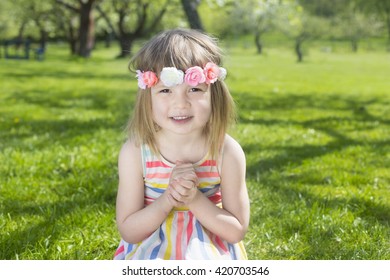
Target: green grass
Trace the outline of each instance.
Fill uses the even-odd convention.
[[[229,70],[227,82],[238,104],[240,122],[230,133],[242,144],[247,156],[247,180],[251,202],[251,223],[245,242],[250,259],[390,259],[390,79],[390,55],[386,53],[322,53],[312,49],[303,64],[296,63],[294,55],[290,50],[269,49],[264,56],[256,56],[254,49],[230,48],[225,65]],[[97,49],[90,60],[69,58],[66,47],[51,46],[44,62],[28,61],[0,60],[0,259],[111,259],[119,241],[115,223],[115,200],[117,184],[117,154],[124,139],[123,128],[132,109],[137,82],[127,73],[127,60],[114,60],[117,49]]]

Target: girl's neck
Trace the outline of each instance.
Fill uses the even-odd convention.
[[[208,151],[208,144],[205,135],[194,135],[190,136],[186,135],[173,135],[167,134],[162,131],[157,136],[157,144],[160,154],[167,160],[172,163],[179,161],[195,163],[204,158]]]

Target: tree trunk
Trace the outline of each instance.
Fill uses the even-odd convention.
[[[89,0],[87,3],[81,2],[80,12],[80,16],[79,39],[79,44],[78,55],[84,57],[89,57],[94,44],[94,22],[92,14],[92,11],[95,0]]]
[[[111,47],[111,43],[114,37],[113,33],[111,31],[105,30],[104,32],[105,42],[105,46],[106,48],[110,48]]]
[[[352,51],[355,53],[357,53],[358,49],[358,40],[354,38],[351,39],[351,43]]]
[[[39,19],[40,18],[35,18],[34,20],[39,30],[40,35],[39,44],[39,48],[43,50],[45,50],[46,46],[47,38],[48,38],[48,34],[45,29],[43,25]]]
[[[40,49],[45,50],[46,48],[46,44],[48,36],[47,32],[43,29],[40,29],[40,41],[39,39],[40,45]]]
[[[383,12],[385,15],[386,26],[388,35],[387,42],[387,49],[390,53],[390,3],[384,1],[383,3],[382,1],[383,7]]]
[[[295,50],[298,60],[296,61],[301,62],[303,61],[303,55],[302,46],[303,40],[302,40],[298,38],[297,40],[296,38],[295,49]]]
[[[260,31],[257,30],[255,34],[255,45],[256,43],[257,52],[258,54],[262,54],[263,46],[261,39],[261,35]]]
[[[21,24],[18,30],[17,40],[21,40],[20,41],[23,39],[23,35],[25,30],[25,27],[27,22],[25,19]]]
[[[69,29],[68,27],[69,35],[68,40],[70,48],[71,54],[72,55],[76,55],[77,51],[77,39],[75,33],[75,31],[72,25],[72,22],[69,22]]]
[[[387,51],[390,52],[390,13],[387,13],[387,30],[388,34],[387,43],[388,44],[387,47]]]
[[[387,42],[387,51],[390,52],[390,34]]]
[[[158,14],[154,16],[154,18],[149,25],[147,21],[148,16],[150,4],[146,3],[142,4],[136,11],[132,11],[129,6],[129,2],[123,1],[121,5],[115,8],[118,18],[117,27],[118,31],[114,33],[118,39],[120,47],[120,53],[116,58],[122,58],[130,56],[132,52],[133,43],[138,39],[144,36],[153,32],[157,27],[165,13],[167,9],[167,7],[171,0],[166,0],[164,4]],[[130,16],[136,18],[135,23],[133,26],[132,31],[130,31],[126,28],[126,24],[129,22],[125,19]],[[106,20],[113,31],[115,31],[108,17],[106,17]],[[104,16],[105,12],[100,9],[100,13]]]
[[[106,13],[104,11],[99,4],[96,6],[97,11],[100,13],[101,17],[105,20],[109,27],[110,28],[108,28],[104,30],[105,42],[105,46],[106,48],[110,48],[111,47],[111,43],[113,39],[118,37],[116,33],[115,29],[110,19]]]
[[[121,47],[120,54],[116,57],[119,58],[123,58],[131,56],[134,40],[133,36],[132,36],[128,34],[124,34],[120,36],[120,49]]]
[[[181,0],[182,4],[184,10],[191,28],[193,29],[204,30],[202,23],[197,10],[197,6],[199,5],[200,1],[198,0]]]

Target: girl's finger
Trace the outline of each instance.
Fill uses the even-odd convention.
[[[179,207],[183,205],[184,204],[178,201],[170,194],[168,196],[168,199],[173,207]]]
[[[196,187],[195,183],[193,181],[189,180],[179,179],[178,182],[179,185],[183,187],[188,191],[188,190],[193,188]]]
[[[185,197],[189,195],[188,193],[188,189],[192,188],[189,186],[189,182],[186,182],[182,180],[175,180],[171,185],[173,190],[179,194],[180,196]]]
[[[189,173],[185,174],[182,178],[181,176],[181,179],[189,181],[191,181],[195,184],[197,184],[199,180],[196,174],[194,173]]]

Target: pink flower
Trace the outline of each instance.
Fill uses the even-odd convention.
[[[198,66],[193,66],[195,67],[191,67],[186,70],[184,79],[187,84],[191,86],[196,86],[201,83],[203,83],[206,81],[206,77],[202,68]]]
[[[151,87],[155,85],[158,81],[158,79],[155,73],[151,71],[142,72],[139,70],[137,70],[136,73],[137,73],[136,77],[138,78],[138,86],[142,89],[150,88]]]
[[[211,62],[208,62],[204,68],[204,73],[206,77],[206,82],[207,84],[214,83],[218,78],[220,72],[219,68],[220,67],[215,64]]]
[[[148,88],[149,88],[157,84],[158,80],[158,79],[155,73],[151,71],[146,71],[145,73],[144,71],[143,78],[144,82]]]

